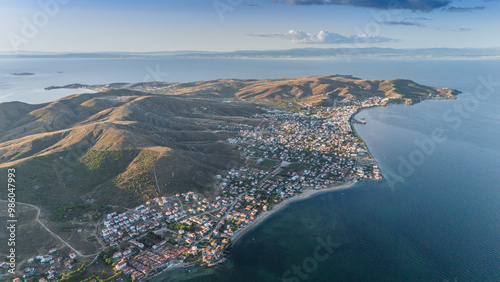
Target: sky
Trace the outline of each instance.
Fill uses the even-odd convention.
[[[119,51],[138,52],[192,50],[215,51],[286,49],[295,48],[386,47],[395,48],[435,48],[439,47],[462,48],[479,48],[500,47],[500,0],[438,0],[424,1],[416,0],[382,1],[358,0],[168,0],[0,0],[0,52],[25,51],[60,52],[88,52]]]

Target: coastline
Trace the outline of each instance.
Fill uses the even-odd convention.
[[[234,236],[231,239],[231,244],[234,244],[237,240],[241,239],[244,235],[255,227],[262,223],[267,218],[285,207],[290,204],[294,202],[306,199],[318,194],[334,191],[338,191],[345,190],[352,188],[357,182],[349,182],[338,185],[333,184],[326,188],[322,189],[311,189],[313,188],[306,189],[300,194],[296,196],[286,199],[282,201],[276,205],[271,210],[261,214],[255,220],[248,224],[244,227],[235,232]]]
[[[265,221],[270,216],[292,203],[297,201],[304,200],[316,195],[329,192],[347,190],[352,188],[358,182],[346,182],[348,183],[334,184],[330,185],[326,188],[321,189],[307,188],[300,194],[286,199],[277,204],[270,210],[261,214],[253,221],[237,231],[236,231],[231,240],[230,246],[242,238],[247,233]],[[373,106],[360,108],[349,117],[349,123],[351,130],[356,137],[363,142],[365,142],[357,132],[355,128],[354,117],[362,111],[368,109],[387,105],[375,105]],[[158,276],[174,269],[179,268],[184,268],[194,265],[192,264],[181,263],[165,269],[156,274],[152,277],[149,278],[145,281],[151,281]],[[365,147],[369,156],[377,166],[381,169],[378,162],[368,147],[365,143]],[[380,174],[383,178],[384,174],[380,170]]]
[[[322,192],[337,191],[344,190],[352,188],[356,182],[350,182],[346,183],[343,183],[339,185],[334,184],[327,187],[323,189],[306,189],[299,195],[286,199],[274,206],[272,210],[266,212],[260,215],[252,222],[248,224],[244,227],[235,232],[234,236],[231,239],[231,244],[233,244],[242,237],[249,231],[260,224],[268,217],[277,212],[291,203],[301,200],[306,199]],[[363,110],[382,106],[380,105],[375,105],[373,106],[360,108],[354,113],[349,117],[349,123],[352,131],[359,140],[364,141],[359,135],[354,126],[353,120],[355,116]],[[379,164],[368,147],[365,142],[366,151],[367,149],[368,154],[375,164],[381,168]],[[383,178],[382,170],[380,174]]]
[[[304,189],[302,193],[293,197],[288,198],[275,205],[272,209],[266,212],[262,213],[253,221],[237,231],[235,233],[231,239],[231,243],[228,247],[232,245],[243,237],[247,233],[265,221],[270,216],[292,203],[297,201],[304,200],[316,195],[329,192],[347,190],[352,188],[358,182],[346,182],[348,183],[334,184],[330,185],[326,188],[320,189],[316,189],[312,188]],[[364,107],[359,109],[349,117],[349,123],[351,130],[355,136],[364,142],[364,140],[359,135],[355,128],[353,121],[354,117],[363,110],[376,107],[380,107],[382,105],[374,105],[376,106]],[[166,268],[145,281],[153,281],[158,276],[177,268],[185,268],[193,265],[189,263],[179,263],[179,264]],[[368,147],[365,142],[365,146],[371,159],[380,167],[377,161]],[[383,173],[381,172],[381,176],[383,177]]]
[[[163,269],[153,275],[149,277],[146,277],[144,281],[154,281],[154,279],[161,275],[166,273],[169,271],[174,270],[180,268],[185,268],[196,265],[193,263],[186,263],[182,262],[180,263],[174,264]]]
[[[282,201],[276,205],[270,210],[260,215],[253,221],[237,231],[235,233],[231,239],[230,245],[234,244],[237,241],[242,238],[245,234],[265,221],[265,219],[292,203],[297,201],[304,200],[316,195],[329,192],[336,191],[340,191],[350,189],[358,182],[349,182],[347,183],[337,184],[333,184],[325,188],[321,189],[317,189],[309,188],[304,190],[303,193],[293,197],[291,197]],[[152,281],[158,276],[178,268],[184,268],[189,267],[195,265],[191,263],[179,263],[166,268],[157,273],[151,277],[147,277],[149,278],[145,281]]]
[[[368,153],[368,155],[379,168],[380,172],[380,176],[382,177],[382,181],[384,178],[384,173],[383,173],[379,163],[372,153],[370,149],[366,143],[365,140],[364,141],[356,130],[355,126],[354,117],[358,114],[363,110],[368,109],[379,107],[384,107],[388,105],[375,105],[374,106],[359,108],[354,114],[353,113],[349,119],[349,123],[351,128],[351,130],[355,136],[365,144],[365,147]]]
[[[302,193],[293,197],[288,198],[275,205],[272,209],[259,215],[256,219],[242,228],[235,232],[231,240],[229,247],[242,238],[247,233],[265,221],[270,216],[292,203],[297,201],[304,200],[316,195],[329,192],[347,190],[352,188],[358,182],[346,182],[348,183],[334,184],[330,185],[326,188],[320,189],[316,189],[312,188],[304,189]],[[360,108],[349,117],[349,125],[353,134],[363,142],[365,142],[357,132],[355,128],[355,124],[353,121],[354,117],[363,110],[383,106],[381,105],[377,105],[373,106]],[[148,278],[146,281],[153,281],[156,277],[178,268],[186,268],[193,265],[192,263],[179,263],[163,270],[153,276]],[[379,164],[368,147],[365,143],[365,147],[369,156],[377,166],[381,169]],[[383,178],[383,174],[381,170],[380,174]]]

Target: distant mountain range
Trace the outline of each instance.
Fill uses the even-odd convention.
[[[15,52],[0,52],[0,58],[159,58],[170,57],[193,58],[303,58],[334,57],[397,57],[417,57],[440,58],[485,58],[500,57],[500,48],[432,48],[400,49],[371,47],[373,48],[302,48],[278,50],[246,50],[226,52],[194,51],[169,51],[147,52],[72,52],[68,53],[23,51]]]

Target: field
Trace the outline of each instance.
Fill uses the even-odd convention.
[[[259,163],[258,164],[259,167],[267,169],[273,168],[275,166],[280,162],[278,161],[266,159]]]

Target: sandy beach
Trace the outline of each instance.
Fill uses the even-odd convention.
[[[297,201],[309,198],[315,195],[328,192],[335,191],[345,190],[351,188],[355,183],[346,183],[344,184],[336,185],[332,185],[326,188],[318,190],[313,188],[305,189],[301,194],[287,199],[279,203],[272,208],[272,210],[262,213],[252,222],[248,224],[244,227],[238,230],[232,238],[232,244],[241,238],[245,234],[252,229],[257,226],[265,220],[268,217],[277,212],[291,203]],[[147,279],[147,281],[150,281],[162,274],[177,268],[183,268],[195,265],[192,263],[178,263],[167,268]]]
[[[262,213],[253,221],[237,231],[231,239],[232,243],[236,242],[239,239],[246,233],[264,221],[264,219],[277,212],[281,209],[285,207],[289,204],[293,202],[305,199],[318,194],[327,192],[345,190],[350,188],[356,183],[347,183],[343,184],[337,185],[332,185],[326,188],[318,190],[311,188],[305,189],[301,194],[284,200],[273,207],[272,210]]]

